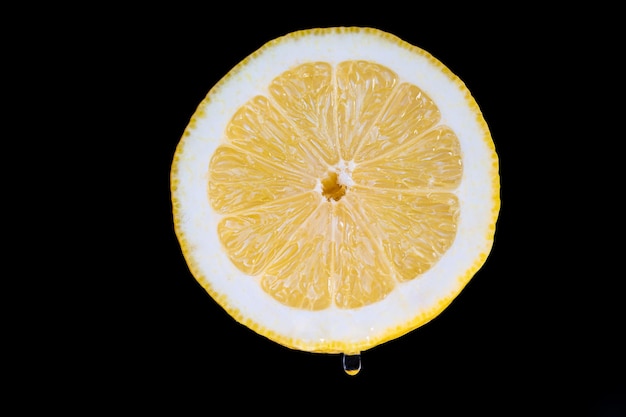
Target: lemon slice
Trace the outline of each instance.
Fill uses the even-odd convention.
[[[492,247],[500,204],[498,159],[490,133],[479,107],[462,81],[429,53],[394,36],[373,28],[342,27],[297,31],[269,42],[237,65],[210,90],[193,115],[175,151],[171,173],[171,190],[175,231],[190,271],[203,287],[234,319],[269,339],[290,348],[312,352],[356,354],[400,336],[432,320],[448,306],[485,262]]]

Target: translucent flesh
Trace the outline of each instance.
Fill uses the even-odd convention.
[[[283,73],[271,83],[267,97],[258,95],[241,107],[228,124],[225,141],[215,152],[210,163],[208,193],[213,208],[224,216],[218,226],[219,237],[232,262],[244,273],[257,277],[263,289],[281,303],[301,309],[318,310],[330,307],[355,308],[381,300],[401,282],[417,278],[437,262],[454,241],[460,207],[454,192],[462,178],[462,162],[460,145],[453,131],[441,124],[438,107],[417,86],[401,82],[395,73],[377,63],[349,60],[334,67],[324,62],[306,63]]]

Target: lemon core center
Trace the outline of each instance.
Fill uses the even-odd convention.
[[[347,189],[347,185],[340,183],[339,175],[335,172],[330,172],[327,176],[322,182],[322,194],[328,201],[333,200],[337,201],[341,199],[346,193]]]

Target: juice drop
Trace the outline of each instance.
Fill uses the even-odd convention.
[[[346,373],[351,376],[358,374],[361,369],[361,356],[359,352],[355,354],[342,354],[342,362],[343,368]]]

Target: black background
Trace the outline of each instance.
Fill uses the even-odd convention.
[[[616,280],[621,271],[609,268],[605,260],[615,256],[602,230],[614,228],[610,209],[599,219],[584,207],[601,193],[593,192],[579,144],[586,141],[582,124],[590,115],[583,104],[594,87],[580,83],[580,49],[598,48],[576,25],[585,15],[568,19],[514,6],[507,11],[472,5],[411,10],[388,6],[341,12],[332,6],[312,3],[290,8],[267,5],[226,5],[187,9],[166,4],[143,10],[92,10],[67,26],[59,25],[55,40],[40,39],[48,50],[71,45],[52,62],[69,58],[72,64],[53,84],[57,94],[72,88],[72,131],[79,138],[67,176],[79,181],[64,193],[80,196],[81,205],[70,216],[81,214],[73,240],[71,264],[60,271],[76,270],[82,281],[64,320],[72,325],[67,340],[56,335],[53,343],[65,352],[63,360],[46,359],[53,381],[63,374],[70,383],[54,400],[55,404],[74,404],[77,397],[85,399],[90,409],[172,410],[177,415],[243,412],[246,408],[278,414],[360,412],[368,409],[424,415],[549,415],[624,416],[624,316]],[[456,300],[437,318],[411,333],[362,353],[362,371],[354,378],[343,373],[340,356],[308,353],[286,349],[235,322],[202,290],[188,270],[173,232],[168,175],[175,148],[193,112],[212,86],[238,62],[270,40],[295,30],[329,26],[370,26],[387,31],[433,54],[465,82],[483,111],[500,157],[502,205],[493,249],[487,261]],[[556,30],[553,22],[570,22]],[[65,223],[57,230],[67,235]]]

